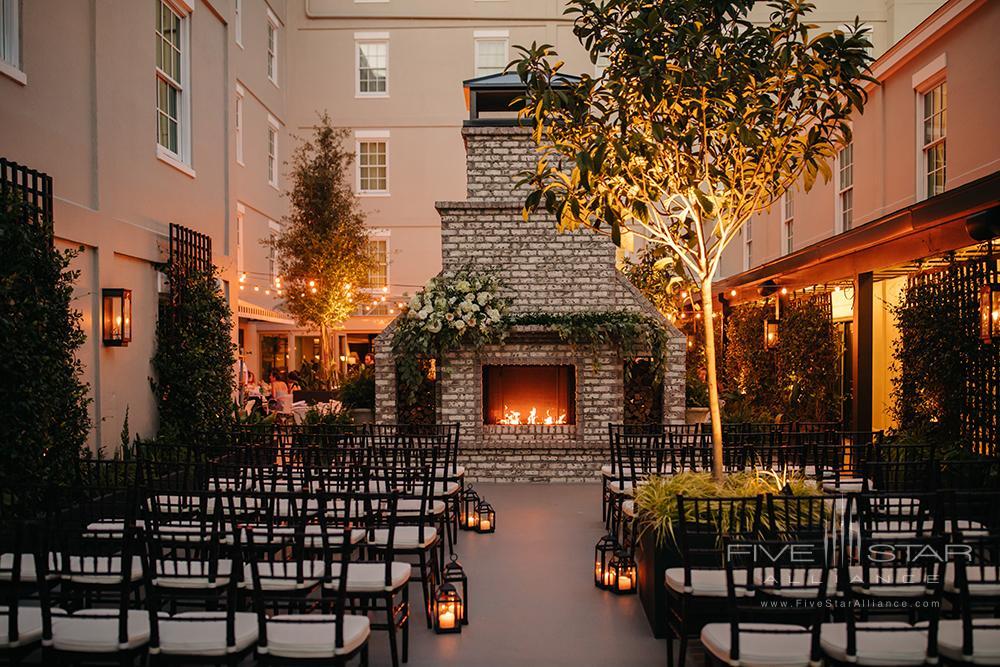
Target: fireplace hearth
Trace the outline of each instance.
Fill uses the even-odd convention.
[[[574,365],[482,365],[483,406],[483,423],[489,425],[507,425],[512,426],[531,425],[554,426],[576,424],[576,374]]]

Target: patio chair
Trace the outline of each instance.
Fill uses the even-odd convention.
[[[38,603],[41,595],[40,587],[46,585],[46,581],[38,579],[39,561],[47,558],[44,540],[40,539],[39,530],[46,524],[42,521],[3,516],[0,520],[0,621],[0,659],[4,659],[8,664],[18,664],[40,646],[43,632],[43,613],[61,613],[61,610],[46,609]]]
[[[944,537],[943,515],[939,496],[932,492],[907,492],[901,493],[868,491],[856,495],[857,529],[862,542],[882,540],[886,541],[938,537]]]
[[[882,441],[882,431],[871,432],[867,431],[857,432],[839,431],[816,443],[813,459],[817,480],[826,493],[843,494],[862,491],[865,487],[865,466],[872,456],[872,452]]]
[[[951,665],[981,665],[1000,664],[1000,619],[996,618],[996,611],[1000,606],[1000,535],[995,534],[963,540],[962,545],[971,548],[970,556],[958,555],[947,563],[944,581],[944,595],[949,597],[960,613],[960,619],[940,620],[938,631],[938,650],[945,663]]]
[[[705,624],[700,635],[710,665],[725,667],[733,665],[781,665],[785,667],[810,667],[820,663],[819,631],[826,612],[831,561],[827,542],[821,540],[796,542],[794,550],[784,541],[726,541],[726,598],[729,615],[728,622]]]
[[[859,566],[851,569],[846,561],[841,561],[839,577],[846,604],[846,619],[842,622],[824,623],[820,631],[820,645],[828,663],[836,666],[859,665],[895,665],[900,667],[933,664],[937,659],[938,608],[941,597],[941,575],[943,568],[940,557],[944,552],[944,541],[939,538],[894,538],[888,543],[863,538],[859,550]],[[893,620],[869,620],[878,616],[888,616]],[[898,620],[901,613],[907,614],[909,621]]]
[[[682,561],[682,567],[667,568],[664,584],[667,588],[668,664],[672,666],[673,640],[679,638],[679,664],[684,666],[689,638],[698,636],[704,624],[724,620],[726,612],[725,605],[719,603],[728,596],[723,543],[725,539],[742,540],[756,539],[759,533],[762,504],[762,498],[687,498],[678,495],[677,545]],[[748,583],[737,576],[736,584],[739,595],[749,595]]]

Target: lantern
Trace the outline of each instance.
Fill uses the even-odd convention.
[[[779,321],[775,318],[767,318],[764,323],[764,345],[765,349],[772,349],[777,345],[779,332]]]
[[[607,574],[610,574],[610,590],[616,594],[634,594],[637,590],[636,573],[637,569],[635,561],[625,550],[618,550],[608,566]]]
[[[476,513],[478,520],[477,532],[482,533],[494,533],[496,528],[495,512],[491,505],[485,499],[481,499],[476,508]]]
[[[457,555],[451,554],[450,561],[443,569],[443,574],[442,579],[444,583],[450,584],[456,588],[460,592],[459,596],[462,602],[460,620],[463,625],[468,624],[468,606],[469,602],[468,591],[468,579],[463,567],[457,559]]]
[[[119,288],[102,289],[102,322],[103,344],[107,346],[127,346],[132,338],[132,303],[131,290]]]
[[[453,584],[445,582],[438,587],[435,595],[433,621],[434,631],[439,634],[460,633],[462,625],[463,605],[461,597]]]
[[[615,553],[619,548],[616,538],[610,533],[601,538],[596,545],[595,550],[595,569],[594,582],[595,586],[601,589],[606,590],[610,589],[612,584],[609,567]]]
[[[477,530],[479,522],[476,512],[480,499],[478,495],[471,486],[462,491],[460,501],[460,520],[459,527],[463,530],[472,531]]]
[[[981,286],[979,300],[980,330],[980,337],[983,343],[991,344],[995,338],[1000,340],[1000,284],[989,284]]]

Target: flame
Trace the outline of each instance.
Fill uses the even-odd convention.
[[[551,409],[546,409],[545,417],[540,420],[538,414],[537,408],[532,407],[526,417],[523,421],[521,411],[511,410],[505,404],[503,417],[496,423],[506,425],[561,425],[566,424],[567,415],[564,412],[557,417],[553,417]]]

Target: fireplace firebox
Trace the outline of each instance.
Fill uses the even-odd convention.
[[[575,425],[576,374],[574,365],[484,365],[482,369],[483,387],[483,424],[494,425]]]

